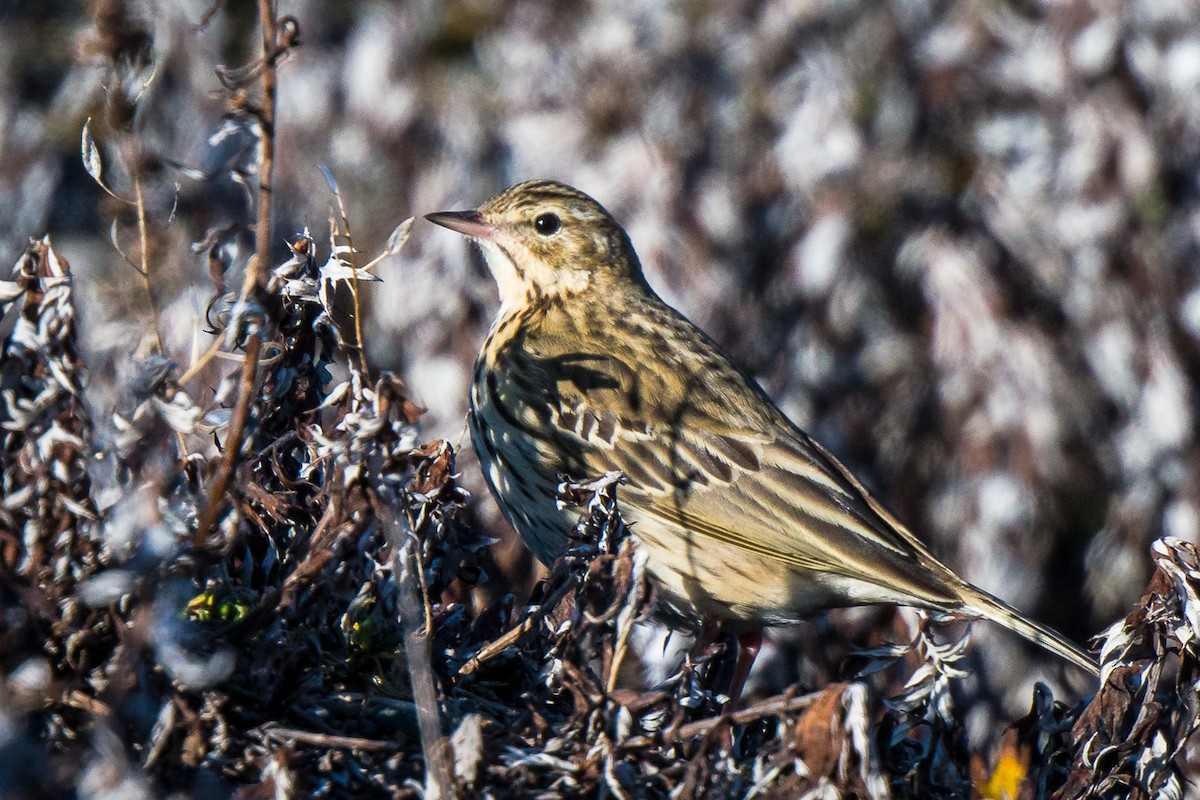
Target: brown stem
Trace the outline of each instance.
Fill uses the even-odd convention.
[[[271,215],[275,137],[277,76],[276,67],[278,52],[276,45],[277,31],[274,0],[259,0],[260,25],[262,30],[263,66],[261,73],[262,97],[259,114],[261,128],[258,208],[256,234],[256,247],[254,260],[248,265],[242,288],[242,301],[248,299],[251,292],[261,284],[265,266],[268,262],[271,238]]]
[[[707,733],[715,727],[722,724],[744,724],[763,717],[788,714],[807,708],[817,696],[817,692],[799,697],[788,694],[778,695],[732,713],[708,718],[683,725],[672,733],[667,732],[666,738],[672,741],[685,742]],[[651,746],[655,740],[648,736],[634,736],[619,743],[622,748],[637,748]]]
[[[325,748],[339,748],[368,751],[382,751],[397,750],[397,742],[376,740],[354,737],[339,736],[282,727],[270,727],[265,732],[266,737],[278,742],[289,743],[296,742],[314,745]]]
[[[433,670],[429,639],[423,632],[424,617],[416,573],[422,570],[420,552],[410,531],[393,519],[389,525],[388,537],[393,551],[393,572],[397,584],[399,612],[404,633],[404,648],[410,675],[413,699],[416,706],[419,730],[426,770],[425,797],[431,800],[451,800],[455,795],[451,762],[453,758],[449,739],[442,733],[438,687]]]
[[[138,270],[151,316],[151,322],[154,344],[159,355],[166,355],[161,335],[161,321],[152,286],[149,263],[149,253],[147,217],[140,175],[141,167],[140,154],[130,145],[129,165],[133,177],[140,246],[140,266]],[[186,459],[188,455],[187,441],[184,433],[176,430],[175,435],[181,456]]]
[[[550,613],[554,610],[564,597],[578,585],[578,576],[573,574],[541,603],[526,614],[519,624],[485,646],[460,667],[458,675],[467,675],[473,673],[485,662],[495,657],[516,643]]]
[[[140,267],[139,272],[151,314],[153,334],[156,347],[159,354],[165,353],[160,333],[160,319],[153,293],[149,270],[147,221],[143,193],[140,178],[140,164],[134,162],[132,166],[140,245]]]
[[[279,53],[276,43],[277,33],[274,0],[259,0],[259,11],[262,34],[263,67],[261,72],[262,96],[259,112],[260,127],[259,182],[255,253],[247,265],[240,296],[241,307],[263,284],[264,266],[268,261],[271,238],[271,210],[277,80],[276,63]],[[245,347],[245,357],[240,379],[240,390],[222,460],[218,468],[208,500],[200,516],[194,539],[195,546],[200,549],[217,519],[240,452],[257,380],[262,340],[261,330],[253,329],[249,333]]]
[[[249,337],[245,349],[239,396],[233,412],[229,434],[226,439],[223,455],[217,470],[207,502],[200,516],[194,540],[195,548],[201,549],[220,512],[231,477],[236,467],[255,390],[257,368],[262,342],[260,335],[256,332]]]
[[[346,240],[347,249],[346,260],[350,265],[352,272],[351,288],[355,335],[354,347],[358,350],[358,362],[365,381],[369,368],[366,358],[361,316],[358,269],[347,214],[341,194],[335,183],[331,181],[334,188],[333,192],[337,203],[341,220],[341,232]]]

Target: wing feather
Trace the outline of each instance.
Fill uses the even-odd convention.
[[[793,567],[877,583],[910,594],[915,601],[946,603],[955,597],[950,584],[958,581],[826,451],[817,448],[803,435],[772,440],[759,432],[707,434],[705,426],[691,425],[663,436],[623,435],[620,424],[611,448],[595,448],[586,460],[597,473],[617,468],[630,477],[631,485],[622,490],[620,502],[645,520],[656,520]],[[719,453],[737,453],[738,462],[719,457]]]
[[[631,479],[619,498],[641,518],[688,531],[800,569],[830,573],[907,592],[915,602],[941,607],[952,602],[960,582],[835,459],[782,414],[752,380],[733,366],[707,337],[663,305],[651,310],[664,346],[636,352],[641,360],[633,361],[618,346],[607,352],[579,352],[579,341],[610,340],[613,331],[585,331],[582,336],[542,341],[536,358],[554,375],[552,395],[558,418],[577,439],[579,464],[592,476],[619,469]],[[611,321],[615,328],[640,325],[644,315],[629,313]],[[630,329],[624,333],[633,341],[645,337],[645,331]]]

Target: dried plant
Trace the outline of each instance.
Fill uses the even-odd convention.
[[[1200,683],[1200,554],[1192,543],[1162,538],[1152,548],[1156,570],[1138,608],[1100,635],[1103,683],[1099,692],[1081,713],[1072,730],[1073,756],[1069,781],[1054,797],[1063,799],[1092,797],[1181,798],[1184,794],[1179,758],[1200,723],[1200,706],[1195,689]]]
[[[217,2],[190,26],[123,0],[94,0],[60,96],[43,108],[38,40],[0,24],[11,51],[0,145],[0,225],[15,245],[13,279],[0,284],[0,795],[20,797],[857,797],[1183,797],[1194,778],[1200,559],[1192,546],[1168,537],[1152,544],[1153,578],[1131,614],[1100,638],[1105,680],[1097,695],[1072,708],[1018,674],[971,678],[963,638],[937,639],[924,617],[910,635],[876,615],[798,635],[800,671],[778,665],[738,707],[722,706],[731,659],[725,643],[688,655],[652,683],[645,676],[654,605],[632,533],[620,521],[621,475],[564,477],[560,499],[581,515],[573,548],[539,581],[496,545],[505,531],[471,495],[453,444],[462,414],[450,391],[476,347],[490,294],[459,250],[392,224],[406,204],[422,211],[489,195],[499,174],[547,173],[587,187],[626,219],[651,272],[790,404],[789,413],[861,466],[979,583],[1005,581],[1030,606],[1077,560],[1101,616],[1124,610],[1145,580],[1142,555],[1152,536],[1200,530],[1192,395],[1200,325],[1189,180],[1196,170],[1195,13],[1174,5],[1043,7],[756,3],[691,10],[669,4],[547,6],[523,1],[424,18],[420,5],[346,4],[337,20],[297,21],[263,0],[249,51],[240,8]],[[66,238],[25,240],[73,203],[98,205],[103,249]],[[424,377],[429,414],[398,375],[376,368],[383,360]],[[1031,711],[995,737],[999,692]],[[869,666],[850,678],[843,627],[852,627]],[[61,171],[60,141],[80,146],[83,170]],[[243,66],[213,70],[218,53],[249,53]],[[333,206],[327,239],[303,228]],[[387,240],[369,262],[355,245]]]

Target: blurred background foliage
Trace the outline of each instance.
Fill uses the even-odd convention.
[[[1081,641],[1125,612],[1149,577],[1148,542],[1162,535],[1200,541],[1200,452],[1194,434],[1200,362],[1200,4],[1190,0],[809,0],[660,2],[656,0],[379,2],[297,0],[280,4],[299,24],[301,44],[280,65],[274,261],[288,257],[284,238],[309,226],[321,239],[333,201],[318,164],[336,175],[359,250],[374,254],[403,217],[476,205],[506,185],[536,176],[563,180],[593,195],[627,226],[654,287],[727,347],[794,419],[846,461],[960,574]],[[185,369],[209,343],[203,332],[212,279],[203,242],[211,231],[254,219],[241,168],[254,141],[221,133],[230,100],[212,67],[252,61],[256,10],[250,2],[6,0],[0,13],[0,263],[15,263],[31,236],[48,232],[75,269],[90,401],[103,419],[132,355],[147,353],[154,319],[135,273],[109,240],[134,241],[135,212],[99,189],[80,163],[80,132],[86,120],[108,163],[137,163],[145,192],[158,329],[172,358]],[[477,256],[456,236],[419,221],[405,250],[377,268],[383,283],[365,286],[367,350],[372,364],[397,370],[423,407],[425,435],[463,443],[468,370],[496,306],[495,288]],[[1029,651],[986,645],[975,650],[1010,708],[1028,708]],[[467,455],[460,460],[480,524],[492,531],[504,526]],[[509,535],[497,558],[518,584],[532,567]],[[763,672],[792,675],[787,639],[806,632],[785,632]],[[133,192],[126,173],[114,168],[105,179],[122,196]],[[979,640],[1005,635],[977,625]]]

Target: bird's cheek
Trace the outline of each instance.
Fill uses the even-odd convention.
[[[559,283],[564,291],[571,292],[581,292],[587,289],[590,283],[591,274],[586,270],[578,269],[580,270],[563,270],[559,278]]]

